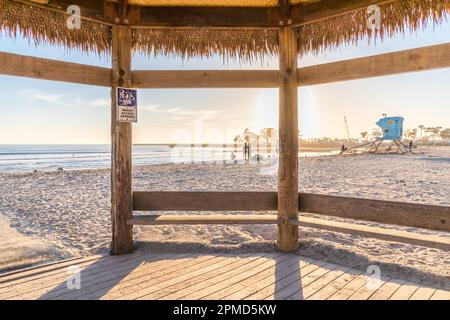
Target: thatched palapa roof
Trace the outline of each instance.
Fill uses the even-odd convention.
[[[262,56],[276,54],[278,50],[278,35],[276,22],[264,27],[259,26],[254,28],[248,25],[241,27],[207,27],[193,26],[172,28],[168,25],[151,25],[129,23],[133,30],[133,49],[146,54],[178,55],[184,57],[206,57],[216,54],[229,58],[251,60]],[[111,25],[115,22],[103,19],[103,1],[91,1],[89,10],[82,12],[82,29],[69,30],[66,25],[67,15],[64,9],[74,1],[54,0],[0,0],[0,28],[10,37],[21,35],[37,44],[46,43],[87,51],[93,51],[99,54],[109,54],[111,45]],[[367,8],[363,7],[357,10],[341,13],[325,18],[297,23],[300,56],[308,52],[317,53],[324,49],[337,47],[343,44],[356,43],[367,37],[377,36],[381,38],[409,30],[417,30],[431,23],[437,24],[445,20],[450,10],[450,0],[392,0],[379,2],[382,15],[381,29],[374,32],[367,27]],[[277,12],[280,0],[129,0],[128,4],[155,15],[156,9],[184,10],[184,8],[195,8],[202,14],[206,16],[211,9],[213,19],[221,14],[220,10],[242,8],[241,16],[247,13],[250,21],[261,12]],[[308,12],[309,8],[331,0],[289,0],[291,6],[301,6],[301,12]],[[334,5],[346,0],[333,0]],[[156,14],[156,21],[161,18]],[[86,11],[91,15],[83,15]],[[87,1],[77,1],[83,4]]]

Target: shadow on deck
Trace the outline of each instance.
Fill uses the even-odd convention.
[[[213,252],[191,251],[163,253],[138,248],[135,253],[123,256],[93,256],[59,263],[5,275],[0,277],[0,299],[90,299],[187,299],[191,300],[206,299],[210,300],[223,299],[275,299],[279,300],[292,299],[296,300],[309,299],[450,299],[450,292],[437,287],[427,286],[388,276],[382,277],[375,287],[364,271],[296,254],[284,254],[270,250],[258,252]],[[149,246],[157,247],[159,243],[154,243]],[[174,251],[178,251],[175,245]]]

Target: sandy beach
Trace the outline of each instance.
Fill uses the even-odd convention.
[[[19,235],[17,242],[27,239],[33,239],[33,246],[45,248],[45,252],[53,251],[54,259],[65,257],[107,252],[110,240],[110,221],[109,200],[110,170],[78,170],[74,171],[0,174],[0,214],[3,218],[3,236],[7,237],[6,233]],[[417,155],[371,155],[306,157],[300,159],[299,171],[300,191],[306,192],[450,206],[450,148],[446,147],[420,148]],[[301,227],[301,245],[298,252],[362,268],[372,264],[378,264],[387,272],[402,274],[408,273],[414,279],[440,282],[445,285],[450,285],[450,253],[441,250]],[[145,191],[203,191],[273,191],[277,189],[276,168],[267,162],[246,165],[224,164],[170,164],[138,167],[134,167],[134,189]],[[272,250],[276,234],[276,226],[250,226],[175,226],[135,227],[134,232],[139,246],[157,251],[204,250]],[[448,233],[410,228],[394,227],[398,229],[448,237]],[[357,222],[380,227],[380,224],[361,222]]]

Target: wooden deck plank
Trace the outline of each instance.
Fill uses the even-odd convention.
[[[153,292],[139,298],[139,299],[150,300],[156,300],[183,289],[191,287],[191,286],[205,281],[212,277],[220,275],[222,272],[234,267],[240,263],[243,263],[243,260],[249,255],[242,255],[244,256],[232,257],[227,258],[220,262],[203,269],[201,273],[193,276],[189,275],[182,275],[176,280],[182,280],[172,284],[170,284],[159,289],[157,289]]]
[[[304,277],[322,266],[326,264],[326,262],[320,261],[313,261],[308,265],[300,269],[300,273],[292,273],[285,277],[280,279],[266,287],[245,298],[245,300],[262,300],[274,294],[282,288],[286,287],[292,283],[296,282],[303,277]]]
[[[168,281],[159,282],[155,285],[150,288],[145,288],[137,292],[133,292],[128,296],[122,298],[130,299],[128,298],[142,300],[153,299],[152,296],[154,293],[181,282],[194,278],[210,271],[215,270],[222,267],[222,260],[238,259],[238,257],[227,256],[229,257],[219,256],[221,257],[215,258],[218,260],[208,264],[195,269],[188,273],[184,272],[179,274],[175,277],[167,280]]]
[[[14,280],[9,281],[0,287],[0,293],[5,288],[12,285],[16,285],[22,283],[32,282],[36,283],[37,281],[46,282],[48,277],[54,278],[59,275],[65,275],[67,270],[66,268],[70,266],[76,265],[82,268],[89,266],[94,266],[94,265],[98,268],[106,269],[110,266],[115,265],[119,263],[123,264],[127,261],[136,261],[134,260],[140,258],[144,255],[140,254],[129,254],[131,255],[117,256],[99,256],[95,259],[88,259],[84,260],[80,263],[74,263],[66,265],[62,268],[56,268],[46,267],[42,272],[36,271],[28,275],[21,276]]]
[[[52,294],[47,294],[45,299],[82,299],[89,298],[93,299],[100,298],[105,292],[109,292],[119,284],[123,284],[132,279],[139,278],[144,271],[151,272],[155,274],[162,270],[167,270],[173,268],[182,268],[185,264],[189,264],[197,257],[191,253],[179,255],[168,254],[156,257],[150,257],[136,261],[138,262],[125,268],[119,267],[113,270],[109,270],[101,274],[98,274],[93,277],[82,277],[81,281],[89,284],[80,290],[66,290],[66,288],[60,288],[60,290],[52,290]]]
[[[267,255],[261,254],[256,254],[251,256],[246,259],[241,260],[239,265],[227,271],[225,270],[221,274],[217,276],[211,277],[205,281],[198,283],[187,288],[182,289],[167,295],[161,298],[165,300],[168,299],[174,300],[181,299],[186,296],[189,296],[192,292],[196,292],[201,290],[218,284],[223,285],[222,282],[230,278],[235,275],[239,274],[251,268],[251,267],[255,265],[253,264],[263,260],[261,259]]]
[[[410,300],[428,300],[433,296],[436,291],[436,288],[431,288],[423,286],[422,286],[418,288],[410,298]]]
[[[281,280],[292,275],[301,274],[302,270],[303,269],[315,261],[312,259],[307,259],[304,257],[299,257],[299,259],[292,262],[287,265],[276,267],[273,273],[272,273],[267,277],[259,281],[255,281],[249,284],[244,288],[223,298],[225,300],[234,300],[239,299],[243,300],[264,289],[268,287],[272,287],[274,291],[277,283],[279,284]]]
[[[376,289],[371,289],[366,285],[368,277],[363,271],[303,256],[277,252],[271,253],[212,254],[177,253],[167,254],[136,254],[124,256],[117,256],[82,258],[39,267],[28,270],[18,271],[8,275],[0,288],[0,299],[168,299],[244,299],[248,300],[261,299],[332,299],[429,300],[450,300],[450,291],[446,289],[417,284],[385,275]],[[81,290],[69,290],[66,286],[66,280],[70,275],[65,272],[67,266],[81,265]]]
[[[450,300],[450,290],[446,290],[438,289],[433,295],[430,299],[431,300]]]
[[[358,276],[361,275],[362,271],[355,269],[350,269],[339,277],[306,299],[313,300],[326,300]]]
[[[102,265],[92,264],[80,269],[81,273],[80,278],[82,290],[69,290],[66,285],[66,281],[72,275],[66,272],[55,275],[48,278],[43,278],[24,286],[19,286],[18,291],[23,290],[27,293],[16,296],[11,296],[8,298],[27,299],[45,297],[46,300],[51,299],[67,293],[74,294],[81,294],[92,286],[104,281],[108,278],[113,280],[123,275],[127,275],[144,259],[156,261],[169,258],[172,255],[166,255],[160,254],[158,255],[135,257],[131,259],[118,259],[113,263]]]
[[[194,255],[194,257],[171,265],[167,264],[155,269],[151,263],[141,267],[118,283],[106,293],[99,298],[102,299],[115,299],[127,294],[146,287],[155,283],[166,281],[175,277],[180,273],[186,271],[194,270],[208,263],[213,263],[216,256],[212,255]],[[94,291],[86,295],[89,298],[100,296],[99,291]],[[105,290],[101,288],[100,293]],[[84,294],[83,298],[86,297]]]
[[[65,281],[69,276],[67,268],[59,269],[46,273],[40,273],[36,276],[34,275],[19,279],[20,282],[15,281],[11,282],[10,286],[6,286],[0,289],[0,297],[4,298],[9,298],[14,296],[15,291],[31,293],[38,289],[43,289],[55,284],[58,284]],[[93,260],[86,263],[79,264],[74,264],[71,266],[79,266],[82,271],[82,276],[93,275],[101,272],[105,272],[110,269],[119,266],[121,268],[126,267],[130,264],[135,264],[139,256],[122,256],[111,259],[105,259]]]
[[[201,299],[222,289],[230,286],[242,280],[243,276],[249,273],[255,272],[261,268],[261,267],[270,265],[272,259],[276,259],[278,257],[282,254],[271,255],[271,256],[264,259],[258,259],[257,263],[252,263],[248,267],[244,269],[239,272],[232,275],[225,280],[217,283],[215,283],[209,286],[194,292],[191,292],[180,298],[184,300],[187,299],[191,300],[192,299],[197,300]]]
[[[377,291],[388,281],[391,279],[387,277],[381,277],[379,281],[378,287],[373,287],[368,285],[368,280],[369,282],[370,277],[366,276],[366,283],[351,295],[348,299],[349,300],[367,300]]]
[[[315,281],[329,272],[337,268],[338,266],[332,263],[327,263],[317,269],[304,277],[299,278],[298,280],[291,283],[287,286],[282,288],[278,291],[264,298],[264,300],[284,300],[296,293],[298,290],[303,288],[309,284]]]
[[[170,294],[179,294],[178,291],[185,289],[189,289],[192,293],[192,286],[199,285],[203,288],[205,288],[205,282],[211,281],[211,279],[219,279],[229,275],[228,271],[234,271],[239,264],[244,264],[245,262],[241,257],[235,261],[234,261],[233,265],[228,268],[220,268],[200,275],[182,282],[176,284],[176,285],[165,288],[159,291],[154,294],[143,297],[146,299],[168,299]]]
[[[320,290],[331,282],[338,278],[346,272],[352,268],[346,267],[342,267],[340,266],[335,269],[327,273],[322,277],[311,283],[307,285],[302,285],[302,288],[288,297],[287,300],[302,300],[307,299],[315,293]]]
[[[270,260],[265,263],[258,266],[248,271],[242,273],[233,279],[234,283],[230,283],[226,286],[221,288],[220,289],[201,298],[201,299],[206,300],[219,300],[231,294],[240,290],[247,285],[252,281],[258,281],[258,279],[263,279],[273,272],[276,265],[281,265],[288,264],[293,261],[297,258],[292,255],[283,254],[285,255],[280,255]]]
[[[410,298],[415,292],[419,287],[419,286],[420,285],[409,282],[404,282],[398,289],[389,299],[390,300],[409,300]]]
[[[356,292],[363,286],[367,284],[367,275],[363,274],[356,277],[327,299],[328,300],[347,300],[352,294]]]
[[[72,265],[75,263],[81,263],[85,261],[89,261],[99,259],[105,256],[100,255],[94,255],[87,257],[75,257],[54,262],[51,262],[17,270],[7,272],[0,274],[0,288],[3,287],[5,282],[9,282],[35,274],[39,274],[48,271],[58,269]]]
[[[64,268],[41,274],[37,277],[33,276],[22,279],[23,281],[19,283],[12,283],[11,287],[5,287],[0,290],[1,296],[12,292],[11,288],[24,292],[25,291],[32,292],[37,289],[41,289],[66,281],[70,274],[68,274],[68,269]],[[137,256],[131,256],[133,257],[122,256],[111,259],[101,259],[82,264],[77,264],[71,265],[80,267],[82,277],[95,275],[111,269],[125,268],[136,263],[136,259],[142,259],[143,255]]]
[[[405,282],[404,280],[396,279],[391,279],[391,280],[385,283],[371,296],[370,296],[369,300],[388,300]]]
[[[51,264],[42,267],[42,270],[39,266],[30,270],[26,269],[22,271],[20,270],[13,274],[9,275],[5,275],[5,277],[0,277],[0,293],[2,288],[37,279],[42,277],[61,272],[61,269],[66,268],[75,264],[82,265],[86,265],[92,262],[97,262],[100,260],[107,260],[110,256],[93,256],[92,258],[88,258],[74,261],[70,260],[64,263],[55,265]]]
[[[187,266],[197,263],[206,257],[202,256],[199,256],[192,254],[176,254],[169,258],[164,260],[154,262],[147,260],[127,275],[122,275],[115,285],[113,286],[107,281],[103,281],[93,286],[86,288],[83,293],[76,295],[78,296],[71,295],[71,298],[76,299],[100,299],[106,294],[111,294],[120,289],[128,287],[145,279],[149,278],[149,274],[153,279],[173,272],[177,272]],[[211,259],[212,257],[208,255],[207,259]]]
[[[221,256],[215,256],[211,259],[189,267],[182,269],[182,272],[178,273],[170,274],[166,277],[162,277],[153,282],[150,286],[148,282],[141,282],[141,288],[136,290],[134,286],[130,287],[128,291],[124,292],[123,291],[119,292],[120,296],[114,299],[139,299],[151,293],[189,278],[193,277],[202,273],[206,270],[210,270],[215,268],[217,264],[224,260],[228,258],[223,255]]]
[[[271,273],[264,277],[261,272],[262,277],[261,279],[257,277],[254,281],[245,281],[240,284],[240,288],[235,292],[228,295],[222,298],[224,300],[242,300],[264,288],[276,283],[279,280],[283,278],[292,274],[300,274],[302,268],[303,268],[311,263],[306,261],[300,257],[298,257],[293,259],[287,263],[276,265]],[[251,278],[246,280],[253,280]]]
[[[267,259],[262,263],[246,271],[236,275],[228,279],[219,285],[215,285],[195,293],[193,296],[194,299],[203,299],[210,300],[214,299],[213,296],[222,294],[224,293],[218,293],[221,291],[243,281],[244,280],[249,278],[262,271],[266,270],[275,265],[275,260],[278,259],[278,263],[288,258],[287,255],[279,254],[270,259]]]

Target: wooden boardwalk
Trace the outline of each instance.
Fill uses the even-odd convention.
[[[428,287],[387,276],[381,278],[379,287],[371,289],[364,271],[293,254],[268,253],[228,254],[197,254],[193,253],[175,254],[145,254],[137,252],[124,256],[94,256],[70,260],[30,269],[15,272],[0,276],[0,299],[166,299],[339,299],[393,299],[450,300],[450,292],[440,288]]]

